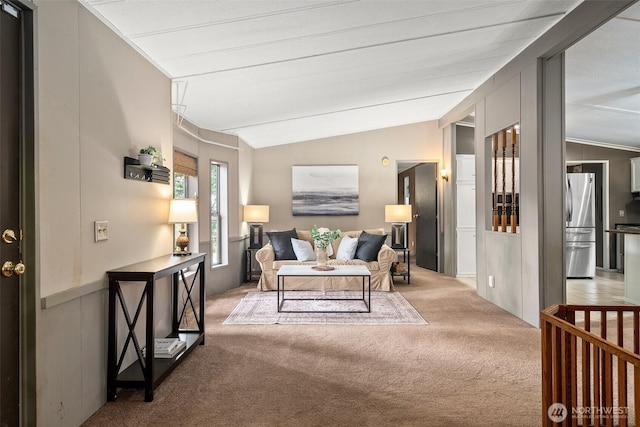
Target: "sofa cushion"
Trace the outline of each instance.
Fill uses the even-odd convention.
[[[369,262],[376,260],[379,252],[386,239],[386,235],[378,235],[370,234],[365,231],[363,231],[358,238],[358,243],[355,255],[355,257],[364,261]]]
[[[292,230],[272,232],[267,232],[267,234],[273,247],[275,255],[275,260],[297,260],[291,241],[292,238],[297,239],[296,229],[294,227]]]
[[[311,243],[305,240],[297,239],[292,238],[291,241],[294,252],[298,261],[316,261],[316,256]]]
[[[358,243],[358,239],[347,236],[344,236],[341,241],[337,251],[336,258],[338,260],[351,260],[354,258]]]

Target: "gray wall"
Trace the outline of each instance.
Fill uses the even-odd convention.
[[[613,228],[615,223],[640,222],[640,211],[636,208],[637,204],[632,202],[633,198],[630,189],[630,158],[636,157],[640,157],[639,152],[616,149],[598,146],[567,142],[566,145],[566,162],[575,161],[609,160],[609,210],[610,214],[608,227]],[[625,216],[620,218],[619,214],[620,210],[625,211]]]

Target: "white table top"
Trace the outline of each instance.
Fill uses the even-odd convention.
[[[335,270],[321,271],[312,269],[313,265],[285,265],[280,267],[277,273],[278,276],[370,276],[371,274],[368,268],[363,265],[334,265]]]

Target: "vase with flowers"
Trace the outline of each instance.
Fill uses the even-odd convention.
[[[331,243],[334,240],[339,238],[341,234],[341,230],[330,230],[327,228],[319,228],[316,225],[310,230],[310,234],[315,243],[316,251],[317,268],[327,268],[327,248]]]

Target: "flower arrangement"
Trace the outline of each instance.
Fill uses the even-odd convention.
[[[330,245],[332,241],[339,238],[341,234],[341,230],[330,230],[326,228],[319,228],[315,225],[310,231],[311,236],[314,240],[317,247],[325,249]]]

